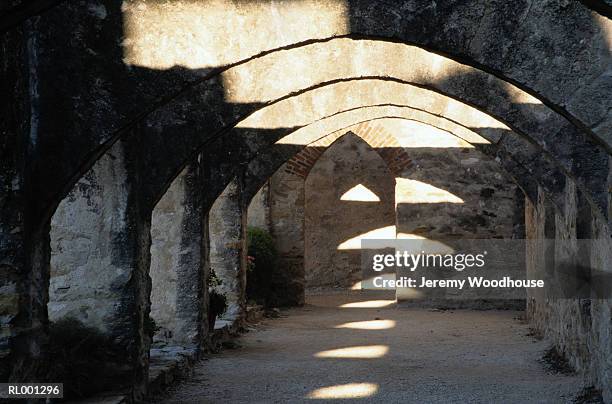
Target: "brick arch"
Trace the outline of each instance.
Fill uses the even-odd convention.
[[[377,152],[386,164],[390,171],[395,176],[399,176],[406,169],[412,167],[412,161],[407,153],[394,136],[387,131],[383,126],[374,122],[363,122],[353,127],[348,131],[343,130],[335,132],[313,142],[303,149],[288,161],[285,167],[285,172],[304,178],[306,178],[314,165],[329,146],[346,134],[351,133],[361,138]]]

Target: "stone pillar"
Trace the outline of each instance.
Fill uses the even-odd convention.
[[[150,281],[149,277],[151,212],[143,207],[138,197],[138,180],[131,173],[135,173],[134,162],[128,157],[124,142],[117,142],[75,185],[70,193],[59,205],[52,219],[51,228],[51,274],[48,311],[52,321],[70,317],[111,337],[119,351],[123,353],[122,363],[117,363],[117,371],[112,377],[134,387],[134,398],[142,397],[145,393],[147,380],[148,352],[150,341],[148,322]]]
[[[555,208],[546,198],[542,188],[538,187],[537,200],[533,203],[525,196],[525,221],[526,249],[527,277],[532,278],[539,278],[547,268],[555,268]],[[548,311],[545,307],[545,298],[541,290],[527,290],[527,297],[526,314],[537,330],[544,330],[548,321]]]
[[[37,132],[29,117],[31,112],[30,97],[30,84],[28,80],[28,67],[27,33],[23,25],[2,34],[0,38],[0,115],[0,347],[0,381],[35,381],[44,371],[45,359],[44,350],[47,321],[46,309],[48,269],[48,223],[42,225],[29,215],[28,201],[37,198],[27,193],[28,179],[24,170],[29,139]]]
[[[243,190],[242,179],[239,177],[231,182],[217,199],[209,212],[210,265],[222,283],[218,289],[227,296],[228,308],[222,318],[233,321],[242,319],[246,309],[246,232],[247,208],[243,202],[242,194]]]
[[[128,209],[128,181],[123,150],[118,142],[109,152],[101,157],[94,165],[75,185],[72,190],[59,205],[51,220],[51,275],[49,291],[50,299],[48,306],[50,321],[68,317],[74,318],[105,333],[109,333],[114,325],[118,302],[123,294],[123,288],[128,281],[132,271],[132,259],[126,243],[131,237],[129,226]]]
[[[303,177],[286,172],[284,164],[270,179],[270,212],[271,234],[274,239],[278,255],[277,273],[272,277],[270,304],[277,306],[288,306],[303,305],[305,301],[304,233],[305,183]]]
[[[270,192],[269,181],[266,181],[254,196],[253,196],[248,204],[247,222],[249,227],[256,227],[265,230],[269,232],[271,227],[270,218]]]
[[[204,319],[202,300],[205,283],[203,260],[202,184],[200,179],[199,164],[195,162],[188,165],[173,182],[153,211],[152,222],[152,237],[150,274],[152,281],[151,304],[151,315],[160,329],[154,340],[184,346],[197,346],[201,337],[207,331],[202,329],[208,324]]]

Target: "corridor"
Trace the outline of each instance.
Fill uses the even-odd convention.
[[[149,401],[235,403],[357,399],[366,402],[547,402],[612,403],[612,8],[610,0],[473,1],[371,0],[8,0],[0,3],[0,382],[0,399],[39,399],[137,404]],[[219,337],[242,331],[234,348],[210,354]],[[281,311],[281,316],[251,324],[254,307]],[[560,373],[542,361],[548,352],[566,370]],[[30,393],[32,383],[45,384],[52,392]],[[193,377],[174,383],[195,366]]]
[[[357,399],[364,402],[445,402],[483,402],[511,403],[522,402],[553,403],[573,402],[581,387],[579,377],[551,372],[541,360],[548,344],[529,335],[529,328],[520,319],[521,313],[516,311],[439,311],[428,309],[396,308],[391,298],[343,292],[327,292],[307,296],[307,303],[304,307],[284,311],[280,319],[269,319],[238,339],[239,348],[211,355],[196,366],[193,376],[174,387],[160,402],[169,403],[200,402],[208,403],[296,402],[311,400]]]

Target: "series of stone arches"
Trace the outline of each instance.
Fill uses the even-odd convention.
[[[609,234],[610,194],[610,44],[611,22],[579,3],[565,5],[554,1],[535,8],[526,3],[488,7],[485,1],[464,4],[438,5],[407,1],[376,7],[376,3],[355,0],[337,3],[343,20],[333,32],[259,44],[226,63],[215,66],[160,69],[135,58],[126,61],[119,39],[126,37],[138,45],[139,38],[130,38],[124,27],[134,16],[113,5],[61,3],[41,16],[13,29],[4,39],[4,53],[13,61],[3,69],[19,78],[16,98],[27,100],[14,106],[8,113],[30,123],[25,127],[8,120],[15,141],[7,142],[6,152],[15,156],[2,171],[3,187],[12,199],[2,207],[3,266],[7,267],[2,286],[9,297],[2,322],[7,374],[16,381],[37,373],[34,361],[44,349],[50,255],[49,238],[51,216],[71,188],[104,159],[119,170],[125,225],[120,237],[129,269],[119,313],[122,323],[131,324],[125,338],[135,338],[134,360],[146,368],[146,343],[141,334],[147,312],[151,212],[186,165],[196,164],[199,178],[211,186],[201,195],[204,214],[236,175],[245,188],[236,208],[242,211],[259,187],[284,161],[312,141],[355,124],[358,114],[364,122],[385,118],[415,119],[450,131],[497,157],[536,206],[544,193],[560,213],[564,212],[569,184],[574,184],[587,202],[602,234]],[[75,69],[63,74],[58,59],[96,68],[90,78]],[[270,25],[258,27],[264,36],[278,28],[279,21],[270,17]],[[135,385],[144,386],[146,371],[138,367]],[[610,370],[605,367],[594,372],[601,380]],[[27,76],[20,69],[24,60],[30,68]],[[269,17],[262,7],[262,20]]]

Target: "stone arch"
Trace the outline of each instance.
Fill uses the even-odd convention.
[[[353,127],[351,132],[358,136],[378,152],[380,156],[387,165],[391,173],[398,175],[404,170],[412,165],[411,157],[400,146],[394,136],[386,132],[384,128],[371,122],[363,122]],[[326,149],[338,139],[343,136],[342,132],[334,132],[334,133],[324,137],[310,144],[286,163],[286,171],[304,178],[306,178],[320,156],[324,153]]]
[[[409,101],[397,100],[408,103],[406,109],[398,104],[386,105],[364,105],[361,110],[358,104],[350,105],[355,108],[341,110],[344,106],[334,106],[325,117],[317,116],[310,120],[311,124],[303,126],[296,130],[287,129],[278,134],[277,138],[283,136],[274,147],[279,148],[284,147],[289,154],[292,148],[300,144],[308,143],[320,137],[320,133],[327,133],[348,127],[354,122],[366,121],[375,118],[391,117],[395,116],[399,118],[415,116],[420,120],[431,123],[443,129],[452,128],[454,133],[458,133],[466,140],[493,153],[498,153],[500,157],[513,156],[514,159],[502,159],[509,170],[519,170],[515,176],[519,180],[519,184],[528,196],[534,196],[533,190],[538,187],[529,183],[538,177],[545,188],[550,191],[554,201],[559,187],[559,179],[563,176],[546,158],[535,161],[533,157],[540,154],[536,147],[524,141],[508,129],[491,127],[479,128],[469,126],[476,126],[470,119],[469,108],[458,113],[453,105],[446,107],[438,105],[430,114],[419,109],[420,105],[414,101],[421,93],[410,93]],[[265,159],[258,159],[251,164],[254,170],[266,165]],[[457,120],[464,123],[467,127],[457,124]],[[495,120],[489,124],[495,126]],[[359,114],[366,114],[359,119]],[[442,114],[446,119],[439,119]],[[368,101],[375,102],[376,98]],[[460,114],[466,112],[465,117]],[[276,153],[284,154],[280,150]],[[520,167],[527,164],[526,168]],[[482,134],[484,138],[475,132]]]
[[[336,41],[347,41],[356,43],[360,43],[362,37],[352,36],[331,37],[312,42],[297,42],[289,47],[280,49],[276,51],[271,51],[255,57],[227,66],[221,73],[222,77],[218,75],[207,76],[204,80],[195,80],[189,84],[186,91],[184,87],[181,92],[167,98],[171,101],[157,108],[148,111],[146,117],[138,121],[143,123],[145,128],[146,126],[157,128],[153,131],[147,131],[146,135],[136,133],[132,135],[136,137],[146,136],[138,143],[146,145],[152,134],[155,137],[164,135],[152,133],[161,130],[176,127],[177,131],[185,128],[178,128],[176,124],[181,125],[177,118],[183,116],[179,119],[192,124],[199,120],[208,122],[208,125],[198,125],[197,130],[200,134],[196,133],[194,138],[198,138],[197,144],[201,144],[211,139],[214,133],[222,129],[218,124],[224,125],[235,120],[236,114],[240,114],[240,110],[244,110],[249,107],[240,102],[237,106],[229,102],[225,102],[219,106],[219,100],[225,98],[222,93],[226,88],[231,79],[233,70],[249,69],[249,65],[266,64],[268,58],[282,56],[297,50],[303,50],[311,46],[332,44],[336,44]],[[481,88],[485,88],[493,83],[521,83],[520,86],[529,90],[526,92],[511,84],[507,84],[507,88],[506,95],[511,97],[516,96],[520,99],[530,100],[535,99],[531,94],[535,94],[546,101],[543,105],[539,100],[536,104],[540,105],[545,110],[549,111],[554,115],[560,113],[561,120],[566,120],[569,126],[577,125],[574,129],[564,128],[560,132],[564,134],[565,140],[569,141],[573,137],[581,138],[580,133],[584,131],[591,133],[591,129],[587,129],[588,125],[582,123],[581,120],[572,115],[570,116],[565,109],[557,104],[549,102],[547,97],[543,97],[541,93],[551,93],[549,88],[540,84],[535,85],[539,91],[533,91],[529,85],[530,81],[526,77],[522,80],[515,78],[520,75],[519,71],[511,71],[505,64],[501,63],[494,68],[487,69],[486,67],[491,63],[490,56],[484,57],[477,63],[473,63],[476,56],[469,53],[462,58],[456,57],[456,60],[460,60],[465,63],[464,67],[457,70],[458,75],[466,80],[464,82],[470,82]],[[422,43],[424,42],[429,43],[442,39],[437,35],[435,40],[431,38],[424,41],[417,34],[417,38],[407,39],[416,34],[413,32],[395,32],[392,36],[385,39],[385,35],[375,35],[372,31],[376,28],[359,24],[361,28],[369,32],[371,38],[383,38],[377,42],[389,42],[389,39],[395,40],[400,39],[395,45],[399,45],[410,48],[415,46],[405,45],[408,43],[414,43],[425,48],[433,48]],[[598,44],[605,40],[605,28],[595,29],[589,33]],[[217,105],[229,114],[224,117],[215,112],[212,116],[204,116],[203,112],[207,109],[215,110],[213,105]],[[191,118],[185,119],[185,108],[199,109],[198,114],[203,115],[198,119],[192,120]],[[538,73],[546,75],[547,79],[555,83],[558,77],[552,76],[548,76],[550,70],[543,69]],[[587,19],[593,17],[579,10],[573,10],[581,14],[582,18]],[[475,105],[486,106],[485,104],[490,104],[491,99],[487,99],[480,103],[476,102]],[[428,52],[428,57],[433,58],[445,58],[434,53]],[[442,53],[450,56],[455,55],[459,52],[456,48],[455,51]],[[150,146],[155,149],[159,148],[159,144],[156,139]],[[581,93],[579,98],[584,102],[587,102],[587,95]],[[270,102],[270,99],[263,99],[254,103],[258,104]],[[605,21],[594,18],[598,21],[592,25],[602,24],[605,26]],[[60,170],[47,170],[40,173],[49,172],[59,173],[65,169]],[[173,177],[181,170],[175,169],[171,170]],[[589,76],[598,78],[594,81],[601,80],[602,75]],[[61,192],[56,190],[52,194],[61,196]],[[369,15],[374,20],[378,20],[379,16]],[[602,126],[602,121],[599,119],[596,126]],[[397,10],[398,15],[405,15],[401,10]],[[195,145],[184,148],[191,151]],[[45,184],[52,184],[57,181],[46,181]],[[539,16],[537,17],[546,19],[551,16]],[[200,109],[197,104],[208,107]],[[557,35],[563,35],[568,33],[557,32]],[[477,68],[470,67],[471,61]],[[359,21],[364,23],[363,17],[360,17]],[[598,66],[590,66],[597,71]],[[406,63],[398,63],[398,65],[409,65]],[[102,148],[109,147],[107,142]],[[290,66],[291,64],[284,63],[283,66]],[[392,77],[392,74],[387,74],[386,77]],[[589,90],[596,91],[594,86]],[[64,10],[68,12],[74,12],[74,10]],[[55,174],[59,179],[63,176]],[[503,70],[507,75],[500,74]],[[546,147],[556,147],[550,144]],[[125,132],[128,137],[132,134]],[[450,83],[446,87],[453,87]],[[456,61],[451,63],[459,65]],[[487,41],[490,46],[495,46]],[[74,172],[69,176],[74,177]],[[552,125],[558,128],[561,128],[557,125]],[[426,18],[423,22],[428,23]],[[140,132],[139,129],[133,132]],[[393,36],[398,34],[398,38]],[[177,150],[173,150],[176,155]],[[442,40],[441,46],[444,47]],[[476,69],[482,69],[480,72]],[[207,133],[203,136],[201,133]],[[67,186],[61,186],[65,189]],[[400,38],[404,38],[403,42]],[[568,121],[565,117],[569,117]]]
[[[281,304],[302,304],[305,288],[305,271],[303,257],[299,252],[304,250],[304,238],[299,234],[304,232],[304,224],[298,218],[304,214],[304,175],[312,165],[303,165],[300,171],[283,165],[295,162],[295,158],[311,148],[316,149],[316,156],[320,156],[329,146],[348,133],[357,133],[360,129],[383,128],[377,122],[387,120],[404,120],[420,122],[427,126],[433,127],[464,141],[482,139],[479,135],[467,128],[446,118],[437,116],[407,107],[371,106],[349,111],[352,117],[343,119],[339,114],[327,118],[331,120],[337,119],[336,126],[324,125],[322,120],[312,124],[314,128],[311,137],[302,138],[303,143],[312,142],[291,148],[279,148],[274,152],[264,154],[251,161],[244,175],[244,202],[247,206],[252,198],[266,181],[273,176],[279,189],[275,202],[284,207],[291,206],[295,211],[291,214],[284,214],[277,225],[272,225],[272,233],[279,232],[278,236],[281,240],[281,259],[283,270],[275,275],[276,289],[288,291],[287,296],[274,296],[275,301]],[[472,143],[482,153],[496,159],[499,164],[508,157],[497,159],[498,153],[487,144]],[[537,183],[530,184],[531,177],[525,172],[524,178],[514,181],[520,186],[538,187]],[[401,146],[395,138],[379,144]],[[394,172],[400,176],[407,173],[403,170]],[[331,128],[335,128],[336,132],[326,133]],[[389,133],[372,130],[372,133]],[[378,115],[373,110],[381,108]],[[314,164],[315,159],[311,159],[308,164]],[[307,125],[297,131],[308,129]],[[507,169],[501,163],[502,171]],[[407,164],[404,168],[409,168],[412,164]],[[404,151],[403,155],[410,157]]]
[[[482,3],[462,6],[458,12],[463,18],[459,25],[445,23],[455,20],[456,14],[443,6],[421,9],[411,3],[398,5],[383,13],[374,12],[368,7],[369,2],[351,2],[352,9],[349,15],[351,33],[374,37],[379,36],[414,43],[443,52],[447,51],[455,57],[480,66],[485,70],[501,75],[505,79],[534,89],[533,93],[547,100],[545,104],[549,106],[577,127],[577,131],[562,125],[558,131],[562,134],[560,144],[569,144],[587,155],[593,150],[588,145],[572,142],[576,134],[598,130],[601,134],[609,122],[599,110],[591,113],[587,99],[608,99],[604,70],[607,62],[605,28],[598,30],[595,19],[586,9],[579,5],[569,7],[589,29],[586,33],[577,33],[566,26],[555,27],[554,22],[564,22],[563,16],[568,10],[556,3],[542,11],[538,10],[533,12],[522,4],[523,17],[534,26],[549,26],[553,34],[546,35],[554,50],[561,50],[564,57],[551,68],[537,64],[540,58],[531,56],[532,48],[540,52],[542,48],[531,36],[529,30],[522,30],[518,33],[504,32],[504,40],[492,40],[486,37],[488,30],[481,27],[495,27],[496,22],[508,14],[508,8],[502,7],[479,13]],[[101,90],[101,104],[116,95],[118,104],[128,104],[142,96],[144,102],[137,107],[120,108],[119,112],[113,110],[107,114],[95,114],[86,106],[80,110],[72,105],[59,108],[67,117],[74,116],[70,109],[79,110],[75,126],[65,126],[73,119],[57,119],[49,114],[40,127],[41,133],[49,134],[35,148],[35,153],[40,159],[39,164],[32,168],[32,177],[27,180],[30,195],[40,195],[39,200],[33,201],[32,227],[43,227],[42,243],[47,232],[42,223],[47,220],[64,193],[74,182],[126,129],[133,130],[135,125],[141,130],[149,125],[180,130],[182,114],[189,103],[175,109],[169,108],[162,112],[154,107],[160,103],[164,104],[167,100],[158,101],[160,96],[169,90],[162,85],[148,93],[141,91],[146,77],[150,80],[159,79],[159,75],[148,75],[140,71],[133,77],[122,70],[118,73],[127,85],[119,91],[111,86],[102,84],[103,90],[110,90],[108,99]],[[193,155],[195,150],[210,139],[209,135],[223,129],[226,123],[248,108],[223,104],[230,112],[222,116],[217,126],[198,126],[196,130],[213,129],[193,144],[187,144],[181,150],[180,163],[168,169],[169,175],[161,175],[160,183],[168,185],[187,161],[185,157]],[[84,6],[64,3],[62,7],[44,18],[39,27],[41,32],[55,25],[62,26],[67,21],[86,22],[96,16],[79,17],[78,13]],[[116,49],[98,51],[99,47],[93,46],[93,52],[74,52],[79,47],[89,49],[85,41],[72,45],[70,40],[73,36],[72,26],[60,31],[52,40],[65,38],[69,55],[84,54],[87,62],[116,58]],[[582,53],[582,41],[592,46],[587,50],[603,50],[604,57],[597,58],[598,63],[584,63],[561,90],[555,90],[555,83],[562,77],[568,77],[567,72],[573,72],[574,50],[579,49]],[[49,96],[53,99],[72,100],[78,99],[71,90],[53,91],[65,85],[65,80],[43,88],[40,103],[49,102]],[[223,99],[219,78],[210,77],[209,95],[214,92],[214,97],[207,100],[199,99],[205,107],[213,98]],[[45,70],[54,60],[48,56],[39,60],[39,72],[42,79],[52,77],[56,70]],[[166,72],[180,84],[187,83],[200,73],[182,72],[188,79],[182,78],[175,72]],[[142,116],[153,111],[162,115],[169,112],[168,119],[149,119],[141,128]],[[594,197],[588,192],[589,197],[606,215],[608,210],[601,195]],[[93,117],[95,131],[82,137],[85,125],[79,128],[79,123],[87,122]],[[33,248],[28,251],[34,257],[44,257],[46,253],[37,251],[38,235],[36,235]],[[519,44],[523,40],[525,45],[512,47],[507,53],[499,48],[500,44]],[[41,35],[40,49],[50,48],[49,39]],[[605,183],[593,183],[590,192],[606,188]],[[577,164],[569,164],[570,172],[576,174],[582,170]],[[147,137],[129,136],[136,138],[135,144],[147,144]],[[520,68],[523,60],[533,61],[534,65],[526,69]],[[150,148],[161,149],[164,142],[158,140]],[[145,172],[151,168],[150,162],[143,162]],[[101,72],[101,83],[110,77]],[[500,57],[490,58],[498,53],[507,55],[505,59]],[[41,274],[37,272],[30,277],[36,279],[41,278]],[[109,69],[109,74],[117,74],[117,69]],[[173,84],[172,90],[186,86]],[[579,159],[569,159],[573,162],[589,162]],[[516,9],[512,6],[511,15],[515,15]],[[419,13],[406,12],[417,8]],[[181,92],[171,91],[173,97]],[[74,24],[79,29],[86,25]],[[387,18],[395,24],[386,24]],[[450,28],[439,31],[440,26]],[[593,156],[602,156],[598,151]],[[557,150],[562,157],[563,150]],[[585,56],[585,60],[590,61],[590,57]],[[66,147],[74,143],[74,148]],[[578,91],[581,86],[587,89]],[[90,104],[98,106],[97,101]],[[413,22],[416,17],[419,24]],[[172,117],[173,112],[180,112]],[[601,159],[594,164],[601,164]],[[33,267],[38,268],[37,262]]]

